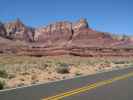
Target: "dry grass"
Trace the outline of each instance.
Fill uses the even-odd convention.
[[[114,68],[118,68],[128,66],[132,66],[133,64],[133,58],[123,58],[119,57],[97,58],[92,58],[78,57],[70,56],[66,56],[42,57],[19,56],[1,55],[0,56],[0,73],[1,71],[4,76],[5,75],[9,77],[3,77],[5,80],[6,88],[8,88],[20,86],[33,84],[43,82],[45,83],[46,82],[64,79],[70,78],[81,75],[87,75],[96,73],[100,71],[113,69]],[[3,74],[3,72],[8,74]]]

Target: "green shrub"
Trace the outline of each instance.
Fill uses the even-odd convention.
[[[115,61],[112,63],[117,64],[126,64],[128,62],[124,61]]]
[[[58,63],[58,67],[56,68],[56,72],[62,74],[70,73],[69,72],[69,64],[63,63],[59,62],[61,63]]]
[[[8,76],[7,72],[4,70],[0,70],[0,77],[3,78],[7,78]]]
[[[5,83],[4,81],[0,80],[0,90],[4,89]]]
[[[77,76],[81,76],[83,74],[79,72],[76,72],[75,75]]]
[[[65,68],[69,67],[69,64],[61,62],[59,62],[56,64],[60,67],[65,67]]]
[[[56,70],[57,73],[64,74],[69,73],[69,68],[63,67],[57,67]]]

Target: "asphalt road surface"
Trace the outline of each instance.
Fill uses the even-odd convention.
[[[10,90],[0,91],[0,100],[133,100],[133,67],[132,67],[124,69],[111,71],[88,76],[65,80],[45,84],[35,85],[27,87],[19,88]]]

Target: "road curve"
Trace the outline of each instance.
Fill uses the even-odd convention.
[[[109,72],[100,73],[93,75],[86,76],[84,77],[80,77],[72,79],[64,80],[56,82],[49,83],[45,84],[35,85],[32,86],[15,89],[3,91],[0,91],[0,100],[133,100],[133,85],[132,87],[133,81],[133,67],[131,67],[129,68],[111,71]]]

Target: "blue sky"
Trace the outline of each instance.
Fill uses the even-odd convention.
[[[19,18],[27,25],[31,26],[36,27],[49,24],[57,21],[64,20],[76,21],[80,18],[87,18],[88,21],[90,26],[91,27],[96,30],[115,33],[133,35],[133,0],[0,0],[0,21],[5,22],[13,20],[17,18]]]

